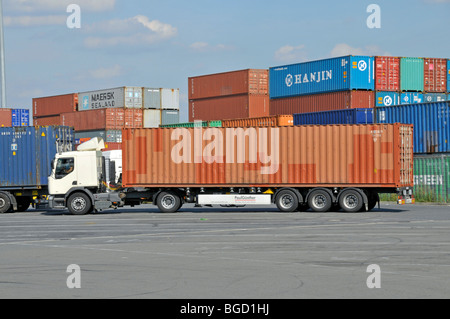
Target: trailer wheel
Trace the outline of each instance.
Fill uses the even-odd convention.
[[[308,204],[311,209],[316,212],[325,212],[329,211],[332,206],[332,199],[330,195],[327,191],[320,189],[316,190],[315,190],[309,195],[308,200]]]
[[[358,212],[362,209],[364,204],[363,199],[360,193],[356,190],[351,189],[343,192],[339,198],[339,203],[342,209],[347,212]]]
[[[157,198],[157,205],[161,212],[166,213],[173,213],[179,210],[182,204],[181,199],[176,193],[168,191],[168,192],[161,192]]]
[[[299,206],[298,199],[295,193],[290,190],[283,190],[277,195],[276,204],[279,210],[283,212],[292,212],[296,210]]]
[[[31,204],[32,200],[32,198],[30,197],[16,197],[17,205],[17,212],[23,212],[27,211]]]
[[[2,193],[0,193],[0,214],[6,213],[9,212],[9,211],[11,207],[11,203],[10,199],[6,194]]]
[[[70,213],[74,215],[84,215],[92,211],[92,205],[91,201],[87,195],[83,193],[79,192],[78,192],[71,195],[68,200],[67,205],[68,208]]]

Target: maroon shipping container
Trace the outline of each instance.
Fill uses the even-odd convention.
[[[40,117],[57,115],[68,112],[72,112],[77,110],[78,100],[78,94],[74,93],[64,95],[35,98],[32,99],[33,107],[33,117]]]
[[[12,125],[12,110],[10,109],[0,109],[0,127],[11,127]]]
[[[125,110],[121,108],[112,108],[108,109],[104,109],[92,110],[80,112],[75,112],[65,113],[61,114],[61,125],[69,126],[74,127],[75,131],[107,130],[113,130],[120,129],[124,128],[125,122]]]
[[[246,69],[248,70],[243,70],[207,75],[188,78],[189,100],[199,99],[223,96],[246,94],[268,94],[269,90],[268,77],[268,70],[254,69]]]
[[[197,100],[189,100],[189,121],[192,122],[196,120],[206,121],[243,118],[264,117],[269,115],[269,95],[238,95],[214,98]]]
[[[446,92],[447,86],[447,59],[428,58],[424,58],[424,90],[427,92]]]
[[[372,91],[343,91],[338,92],[310,95],[276,99],[270,99],[270,115],[278,115],[302,113],[336,110],[354,108],[373,108],[375,104],[375,93]]]
[[[400,91],[400,58],[396,57],[375,57],[375,91]]]
[[[36,126],[46,126],[61,125],[60,116],[61,115],[57,115],[55,116],[38,117],[34,117],[33,120],[34,121],[33,125]]]

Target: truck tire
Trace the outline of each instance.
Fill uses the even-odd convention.
[[[4,193],[0,193],[0,214],[3,214],[9,212],[11,207],[11,201],[9,197]]]
[[[329,211],[332,206],[332,199],[329,193],[325,190],[321,189],[317,189],[312,191],[308,198],[308,204],[311,209],[316,212],[325,212]]]
[[[363,208],[364,204],[363,198],[360,193],[356,190],[352,189],[348,190],[346,190],[340,195],[339,199],[339,203],[342,209],[347,212],[359,212]]]
[[[292,212],[296,210],[299,206],[298,199],[296,194],[290,190],[281,190],[277,196],[276,201],[275,203],[280,211],[285,212]]]
[[[23,212],[27,211],[31,204],[32,200],[32,198],[30,197],[16,197],[17,205],[17,212]]]
[[[68,198],[67,205],[70,213],[74,215],[84,215],[92,211],[92,204],[90,199],[86,194],[81,192],[78,192],[73,194]]]
[[[179,195],[173,192],[169,191],[165,192],[161,192],[158,196],[156,202],[158,203],[156,203],[160,211],[164,213],[174,213],[178,211],[181,207],[182,204],[181,199]]]

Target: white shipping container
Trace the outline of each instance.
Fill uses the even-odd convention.
[[[165,88],[161,89],[161,108],[164,109],[172,109],[179,110],[180,106],[180,102],[179,89],[163,89]]]
[[[118,87],[120,88],[115,88],[78,93],[78,100],[79,102],[78,111],[108,108],[142,108],[142,87]]]
[[[160,126],[161,122],[161,110],[157,109],[145,109],[144,112],[143,128],[157,128]]]
[[[143,108],[146,109],[161,109],[161,89],[159,88],[145,88],[144,86],[142,95],[143,97]]]

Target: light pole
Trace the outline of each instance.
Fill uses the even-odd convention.
[[[5,57],[4,42],[3,21],[3,19],[2,0],[0,0],[0,56],[1,78],[1,94],[2,97],[1,102],[1,108],[6,108],[6,87],[5,66]]]

